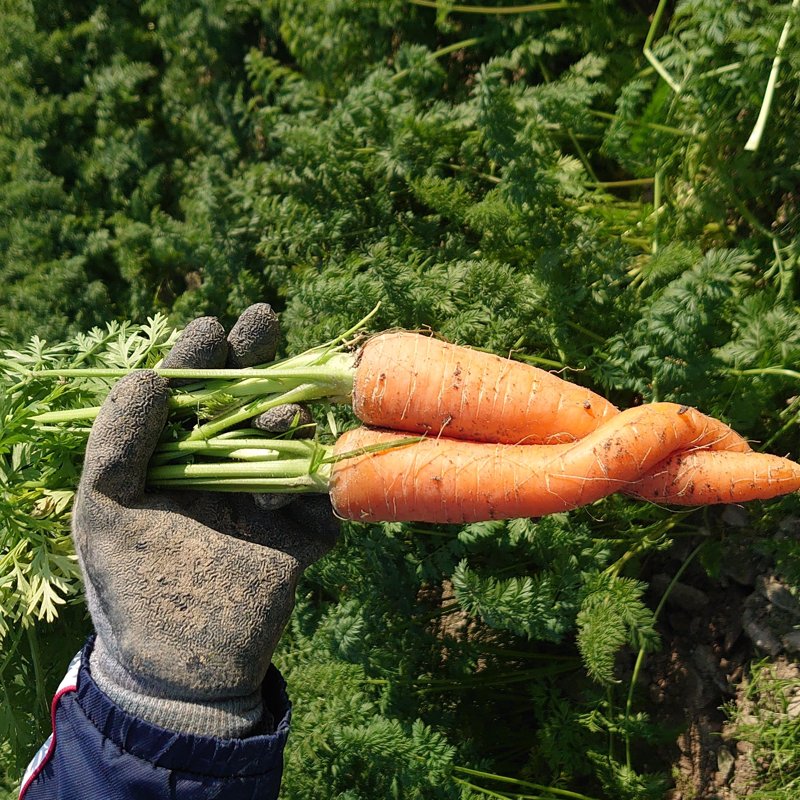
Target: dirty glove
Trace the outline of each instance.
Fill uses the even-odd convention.
[[[149,722],[176,732],[232,738],[271,732],[272,719],[262,700],[262,685],[275,648],[292,609],[296,584],[303,570],[333,547],[339,529],[326,497],[300,498],[274,510],[261,510],[251,495],[144,491],[147,466],[166,421],[168,399],[167,382],[151,371],[141,371],[124,378],[112,389],[91,431],[73,517],[73,535],[85,582],[87,601],[97,634],[90,661],[91,674],[101,690],[126,711]],[[277,321],[269,306],[262,304],[247,309],[228,336],[214,318],[197,319],[187,327],[163,366],[205,368],[252,365],[273,357]]]

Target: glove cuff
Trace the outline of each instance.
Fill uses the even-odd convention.
[[[249,695],[218,700],[204,698],[188,699],[170,695],[170,687],[146,684],[133,676],[112,656],[98,637],[89,659],[90,674],[100,690],[113,702],[128,713],[156,726],[179,733],[230,739],[241,739],[250,736],[272,732],[274,725],[271,715],[264,705],[261,689]]]

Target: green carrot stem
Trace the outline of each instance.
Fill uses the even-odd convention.
[[[327,386],[319,384],[303,384],[281,394],[277,394],[255,400],[222,415],[206,423],[195,428],[188,437],[191,440],[206,439],[234,425],[257,416],[267,411],[284,404],[308,402],[321,399],[328,396]]]
[[[632,769],[631,737],[628,724],[632,714],[634,690],[643,664],[646,652],[645,646],[641,646],[638,652],[629,686],[625,709],[625,729],[626,765],[628,769]],[[663,594],[653,614],[653,619],[657,620],[664,607],[669,596],[682,575],[694,558],[705,546],[707,542],[703,541],[691,552],[676,572]]]
[[[269,380],[269,376],[281,373],[299,371],[308,367],[320,367],[330,362],[337,356],[349,357],[337,348],[330,345],[321,345],[294,356],[268,363],[256,365],[241,369],[193,370],[199,376],[193,383],[184,385],[181,389],[181,393],[213,392],[218,390],[231,388],[230,379],[222,376],[234,374],[235,386],[246,393],[247,386],[260,380]],[[162,374],[167,371],[158,364],[153,368]]]
[[[152,466],[161,465],[185,459],[189,456],[205,456],[220,459],[229,459],[237,461],[260,462],[277,460],[286,458],[286,452],[264,446],[256,447],[252,446],[241,447],[230,446],[226,447],[218,446],[210,448],[187,449],[182,451],[165,451],[157,450],[150,462]],[[302,457],[308,454],[298,451],[295,455]]]
[[[640,186],[645,186],[652,185],[655,179],[650,177],[641,178],[610,181],[587,181],[585,185],[594,186],[601,188],[608,188]]]
[[[218,450],[219,455],[234,460],[254,462],[269,461],[281,458],[281,453],[273,449],[248,447],[250,448],[230,448],[227,450]]]
[[[267,366],[239,369],[165,369],[155,366],[154,371],[166,378],[193,380],[205,383],[212,379],[241,380],[252,378],[267,378],[308,380],[319,377],[312,369],[329,365],[332,374],[337,374],[341,370],[352,369],[355,355],[341,352],[341,349],[355,333],[363,329],[368,321],[377,313],[381,305],[379,302],[368,314],[335,339],[291,357],[274,362]],[[93,368],[69,368],[46,370],[17,370],[28,377],[61,377],[108,378],[121,377],[143,368],[138,367],[130,369],[126,368],[115,369]],[[303,376],[302,372],[305,367],[312,368],[311,372]]]
[[[211,451],[199,451],[194,454],[210,456],[223,459],[230,459],[238,461],[256,462],[275,461],[282,457],[278,451],[265,448],[251,448],[216,448]],[[168,463],[185,459],[188,454],[179,452],[157,452],[150,461],[151,466],[163,465]]]
[[[328,480],[316,472],[315,474],[294,477],[258,478],[230,478],[220,479],[198,478],[170,479],[148,478],[147,484],[150,488],[169,489],[200,490],[211,492],[260,493],[277,493],[281,494],[304,493],[328,494]]]
[[[32,416],[31,420],[40,424],[50,424],[69,423],[84,420],[94,420],[99,412],[101,406],[93,406],[76,409],[69,409],[47,412]]]
[[[182,440],[175,442],[167,442],[159,445],[151,461],[151,465],[156,466],[187,457],[196,455],[255,462],[270,461],[290,457],[305,458],[311,461],[321,453],[328,452],[313,441],[303,440],[275,439],[264,436],[255,438],[226,438],[218,437],[207,440]]]
[[[618,121],[624,124],[637,127],[644,127],[648,128],[676,136],[695,138],[696,134],[690,131],[657,123],[642,121],[635,119],[628,119],[611,113],[593,109],[589,109],[588,113],[593,116],[612,121]]]
[[[211,453],[222,452],[234,449],[266,449],[283,454],[291,454],[306,456],[321,447],[314,442],[306,440],[292,440],[271,438],[267,436],[256,436],[254,431],[242,431],[250,436],[244,437],[218,437],[202,440],[181,440],[173,442],[166,442],[160,445],[157,452],[164,453],[174,452],[187,453]]]
[[[266,439],[273,442],[274,438],[270,434],[264,433],[256,429],[245,428],[247,429],[234,429],[223,432],[209,441],[220,442],[229,442],[234,439],[251,439],[255,440]]]
[[[529,355],[524,353],[515,353],[515,357],[520,360],[524,361],[527,363],[539,364],[539,365],[556,369],[563,369],[566,365],[561,362],[541,357]]]
[[[257,378],[225,383],[224,381],[215,381],[190,391],[182,391],[174,393],[170,400],[170,407],[174,409],[194,408],[213,401],[223,395],[233,398],[246,398],[258,395],[272,394],[286,390],[294,381],[283,381],[274,379]],[[306,378],[304,378],[298,382],[306,382]]]
[[[306,387],[302,395],[297,395],[297,400],[285,400],[281,402],[298,402],[328,398],[344,398],[351,395],[355,354],[341,352],[341,347],[378,312],[379,303],[371,312],[336,339],[293,357],[259,368],[207,370],[203,369],[154,369],[159,374],[166,378],[197,381],[190,389],[176,392],[170,399],[170,409],[175,410],[194,408],[224,395],[231,397],[270,394],[285,396],[290,390],[302,385]],[[63,377],[93,378],[119,378],[137,370],[130,369],[65,369],[22,371],[26,378]],[[99,405],[76,409],[65,409],[31,416],[32,421],[39,424],[59,424],[94,420],[99,412]],[[206,437],[213,434],[216,429],[210,429],[196,435]],[[281,403],[267,404],[265,411]]]
[[[652,50],[652,45],[663,14],[667,4],[667,0],[659,0],[658,5],[653,15],[650,27],[647,34],[643,48],[643,53],[647,59],[656,71],[665,81],[676,94],[680,94],[682,90],[681,84],[677,81],[672,76]]]
[[[553,11],[571,8],[571,3],[561,1],[557,2],[549,2],[515,6],[482,6],[452,5],[434,0],[409,0],[413,4],[436,9],[440,8],[448,12],[484,14],[489,15],[509,15]]]
[[[459,766],[454,766],[453,771],[462,774],[503,783],[507,783],[516,786],[533,789],[537,791],[544,791],[560,797],[571,798],[571,800],[595,800],[587,795],[576,792],[556,787],[548,786],[506,776],[503,776]]]
[[[776,367],[763,367],[765,368],[741,369],[730,369],[723,371],[727,374],[734,376],[765,375],[777,375],[796,379],[800,379],[800,372],[788,369]]]
[[[151,481],[161,480],[190,479],[198,478],[202,479],[265,478],[292,478],[310,474],[312,462],[311,458],[297,458],[293,459],[283,459],[273,462],[240,462],[204,463],[157,466],[150,469],[148,474]],[[329,474],[330,468],[318,467]]]
[[[800,0],[793,0],[788,17],[784,25],[776,50],[759,114],[754,127],[744,149],[748,151],[758,151],[769,116],[782,59],[783,51],[789,38],[793,19],[793,15],[800,6]]]
[[[184,464],[162,464],[157,457],[148,473],[148,484],[152,487],[238,492],[275,492],[279,493],[308,492],[327,493],[334,463],[368,453],[407,445],[419,441],[422,437],[403,437],[391,442],[358,448],[334,456],[333,448],[310,441],[273,440],[276,449],[285,451],[277,457],[266,460]]]
[[[348,397],[352,391],[354,370],[354,354],[338,353],[324,365],[282,369],[204,370],[156,370],[161,376],[172,378],[201,378],[215,381],[210,387],[194,392],[177,391],[171,396],[169,404],[172,411],[196,408],[222,396],[239,397],[259,396],[267,406],[249,416],[255,415],[285,402],[297,402]],[[61,410],[34,415],[31,419],[38,424],[54,424],[96,419],[100,406]],[[130,374],[131,370],[51,370],[31,374],[36,376],[83,377],[118,377]],[[220,426],[215,425],[197,436],[207,437],[230,424]],[[273,404],[266,395],[276,398]],[[236,421],[248,418],[246,413]],[[292,399],[284,399],[292,392]]]
[[[87,435],[90,431],[90,427],[86,426],[81,427],[77,427],[65,425],[47,425],[37,424],[37,430],[44,433],[74,434]]]
[[[409,445],[418,442],[425,437],[415,436],[400,437],[393,441],[366,446],[335,455],[332,448],[311,440],[297,440],[275,439],[265,436],[248,439],[228,436],[233,433],[253,433],[248,431],[231,431],[211,439],[201,440],[182,439],[176,442],[165,442],[157,449],[156,454],[164,456],[198,454],[226,454],[232,451],[239,451],[244,456],[251,452],[256,460],[255,454],[267,451],[287,462],[293,456],[297,460],[330,464],[343,460],[367,454]]]
[[[477,37],[464,40],[448,45],[438,50],[428,53],[427,60],[432,62],[436,59],[465,48],[473,46],[481,42],[481,38]],[[395,82],[409,75],[410,69],[406,68],[395,73],[392,77],[392,81]]]
[[[272,392],[285,386],[288,381],[295,383],[317,381],[328,383],[340,383],[344,386],[352,385],[352,374],[353,356],[349,354],[338,354],[340,358],[330,359],[327,363],[317,366],[287,367],[283,369],[267,367],[262,368],[222,369],[156,368],[152,370],[164,378],[171,379],[206,381],[217,379],[243,381],[247,379],[257,379],[263,383],[254,385],[254,391],[259,391],[266,387],[273,387]],[[61,369],[32,371],[27,374],[32,377],[119,378],[140,370],[134,370],[122,368],[100,368],[74,369]],[[233,386],[225,386],[229,394]]]

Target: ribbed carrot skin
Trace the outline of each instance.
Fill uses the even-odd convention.
[[[342,459],[334,465],[330,483],[331,500],[339,516],[362,521],[406,521],[454,523],[521,517],[535,517],[573,509],[630,486],[675,452],[720,445],[720,424],[693,409],[670,403],[658,403],[629,409],[607,420],[603,426],[577,442],[552,445],[494,444],[430,437],[412,444]],[[334,451],[339,456],[365,447],[395,442],[403,436],[393,431],[381,431],[359,428],[341,436]]]
[[[373,337],[362,348],[356,368],[352,401],[355,414],[365,424],[397,430],[485,442],[539,444],[570,442],[583,438],[617,413],[617,409],[603,397],[533,366],[410,332],[390,332]]]
[[[723,503],[739,503],[754,500],[765,500],[800,490],[800,465],[788,459],[764,453],[743,453],[698,451],[675,454],[656,466],[648,475],[626,488],[626,492],[641,499],[672,505],[690,506]]]

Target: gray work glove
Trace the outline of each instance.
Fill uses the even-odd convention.
[[[326,497],[299,498],[276,510],[261,510],[251,495],[144,491],[147,466],[166,421],[168,397],[167,382],[151,371],[141,371],[124,378],[112,389],[91,431],[73,516],[73,536],[85,582],[87,601],[97,634],[90,660],[91,674],[103,692],[125,710],[156,725],[179,732],[235,738],[271,731],[272,717],[264,706],[261,687],[275,648],[292,609],[296,584],[303,570],[326,553],[336,541],[338,526]],[[261,304],[246,310],[228,337],[214,318],[197,319],[187,327],[163,366],[207,368],[251,365],[274,357],[275,317],[269,306]]]

